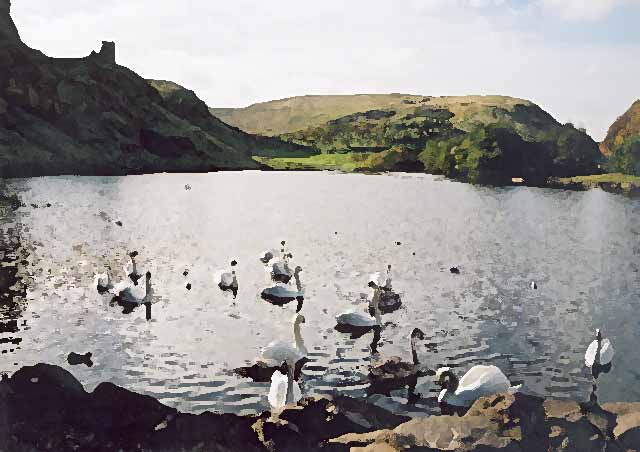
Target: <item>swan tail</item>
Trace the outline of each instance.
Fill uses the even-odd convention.
[[[510,394],[514,394],[520,392],[523,386],[522,384],[518,384],[510,387],[507,392]]]

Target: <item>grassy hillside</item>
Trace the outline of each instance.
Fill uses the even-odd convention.
[[[227,115],[232,120],[253,122],[269,111],[271,119],[265,121],[263,133],[276,133],[285,141],[316,148],[324,154],[305,161],[283,158],[262,162],[275,168],[330,167],[359,171],[404,170],[421,170],[473,182],[503,184],[510,183],[513,177],[523,177],[528,184],[544,184],[547,178],[594,173],[601,157],[596,143],[582,131],[569,124],[562,125],[538,106],[525,100],[501,96],[432,97],[404,95],[365,95],[361,96],[310,96],[271,102],[238,110]],[[357,112],[362,105],[375,108]],[[334,157],[345,153],[350,157]]]
[[[115,44],[105,42],[101,51],[82,58],[51,58],[23,44],[11,20],[8,0],[0,0],[0,24],[4,24],[0,36],[0,176],[7,177],[61,174],[122,174],[167,171],[201,171],[259,167],[252,157],[255,138],[212,117],[203,103],[190,91],[174,87],[169,91],[169,82],[158,86],[163,94],[132,71],[115,63]]]
[[[640,175],[640,100],[636,100],[626,112],[615,121],[609,129],[606,137],[600,146],[603,153],[609,157],[608,167],[613,171],[619,171],[628,174]]]

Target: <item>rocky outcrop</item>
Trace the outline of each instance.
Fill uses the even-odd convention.
[[[425,451],[487,452],[491,451],[528,452],[550,451],[555,452],[630,452],[640,448],[639,434],[640,404],[617,404],[601,407],[587,405],[569,401],[545,400],[521,394],[499,394],[478,400],[464,416],[435,416],[411,420],[393,429],[360,434],[348,434],[330,440],[330,444],[343,446],[353,451],[402,451],[406,450]]]
[[[100,51],[83,58],[50,58],[22,43],[10,15],[9,0],[0,0],[0,177],[58,174],[123,174],[166,171],[209,171],[221,169],[242,169],[259,167],[251,158],[251,151],[255,138],[225,124],[208,114],[206,118],[195,112],[184,111],[182,115],[142,78],[128,69],[116,64],[115,43],[104,41]]]
[[[242,416],[206,412],[200,415],[186,414],[164,405],[151,397],[134,393],[109,383],[102,383],[89,393],[68,371],[56,366],[39,364],[22,368],[9,379],[5,375],[0,383],[0,448],[3,452],[88,450],[95,451],[263,451],[312,451],[323,452],[369,451],[544,452],[637,452],[640,448],[640,403],[613,403],[602,406],[571,401],[547,400],[522,394],[500,394],[480,399],[463,415],[438,415],[413,419],[393,414],[364,400],[337,395],[330,397],[309,397],[275,414],[267,412],[259,416]]]
[[[206,412],[200,415],[186,414],[164,405],[151,397],[134,393],[109,383],[101,383],[90,393],[68,372],[60,367],[44,364],[22,368],[9,378],[4,377],[0,384],[0,450],[4,452],[89,450],[96,451],[176,451],[180,450],[233,451],[306,451],[321,450],[328,439],[350,432],[361,433],[378,429],[392,428],[408,420],[362,401],[342,396],[305,399],[295,406],[288,407],[277,416],[266,413],[260,416],[242,416]]]
[[[10,15],[11,0],[0,0],[0,40],[4,40],[9,41],[15,43],[20,43],[20,39],[18,31]]]

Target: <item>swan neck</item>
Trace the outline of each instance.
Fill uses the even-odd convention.
[[[374,317],[378,325],[382,325],[382,320],[380,311],[379,307],[380,297],[380,289],[375,289],[374,294],[372,298],[372,302],[374,313]]]
[[[416,349],[416,339],[412,337],[411,340],[411,350],[412,354],[413,364],[417,366],[419,363],[419,362]]]
[[[288,367],[287,365],[287,390],[285,400],[285,404],[290,404],[294,402],[294,393],[293,384],[294,380],[293,376],[293,372],[290,364]]]
[[[146,282],[145,286],[147,295],[150,294],[151,290],[151,283],[150,279],[147,279]]]
[[[296,284],[297,291],[300,292],[302,291],[302,287],[299,275],[299,272],[295,272],[294,275],[294,277]]]
[[[297,321],[295,322],[294,323],[294,340],[295,346],[297,350],[304,354],[306,354],[307,351],[301,333],[300,324],[301,323]]]

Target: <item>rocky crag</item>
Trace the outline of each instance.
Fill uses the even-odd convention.
[[[92,392],[86,392],[81,384],[67,371],[57,366],[40,364],[22,368],[10,377],[4,376],[0,384],[0,450],[7,452],[40,451],[253,451],[424,451],[491,452],[495,451],[560,452],[630,452],[640,450],[640,403],[584,404],[569,401],[547,400],[525,395],[500,394],[480,399],[463,415],[437,415],[416,419],[395,415],[365,401],[342,396],[307,398],[277,414],[265,413],[259,416],[242,416],[206,412],[199,415],[181,413],[150,397],[134,393],[109,383],[102,383]]]
[[[222,169],[259,168],[251,157],[256,148],[265,145],[256,137],[229,126],[209,114],[206,105],[194,95],[189,97],[164,96],[152,85],[132,71],[117,64],[115,43],[103,41],[101,50],[83,58],[51,58],[29,47],[22,42],[10,14],[10,0],[0,0],[0,177],[66,174],[124,174],[166,171],[208,171]],[[280,141],[271,138],[268,144],[277,146]]]

